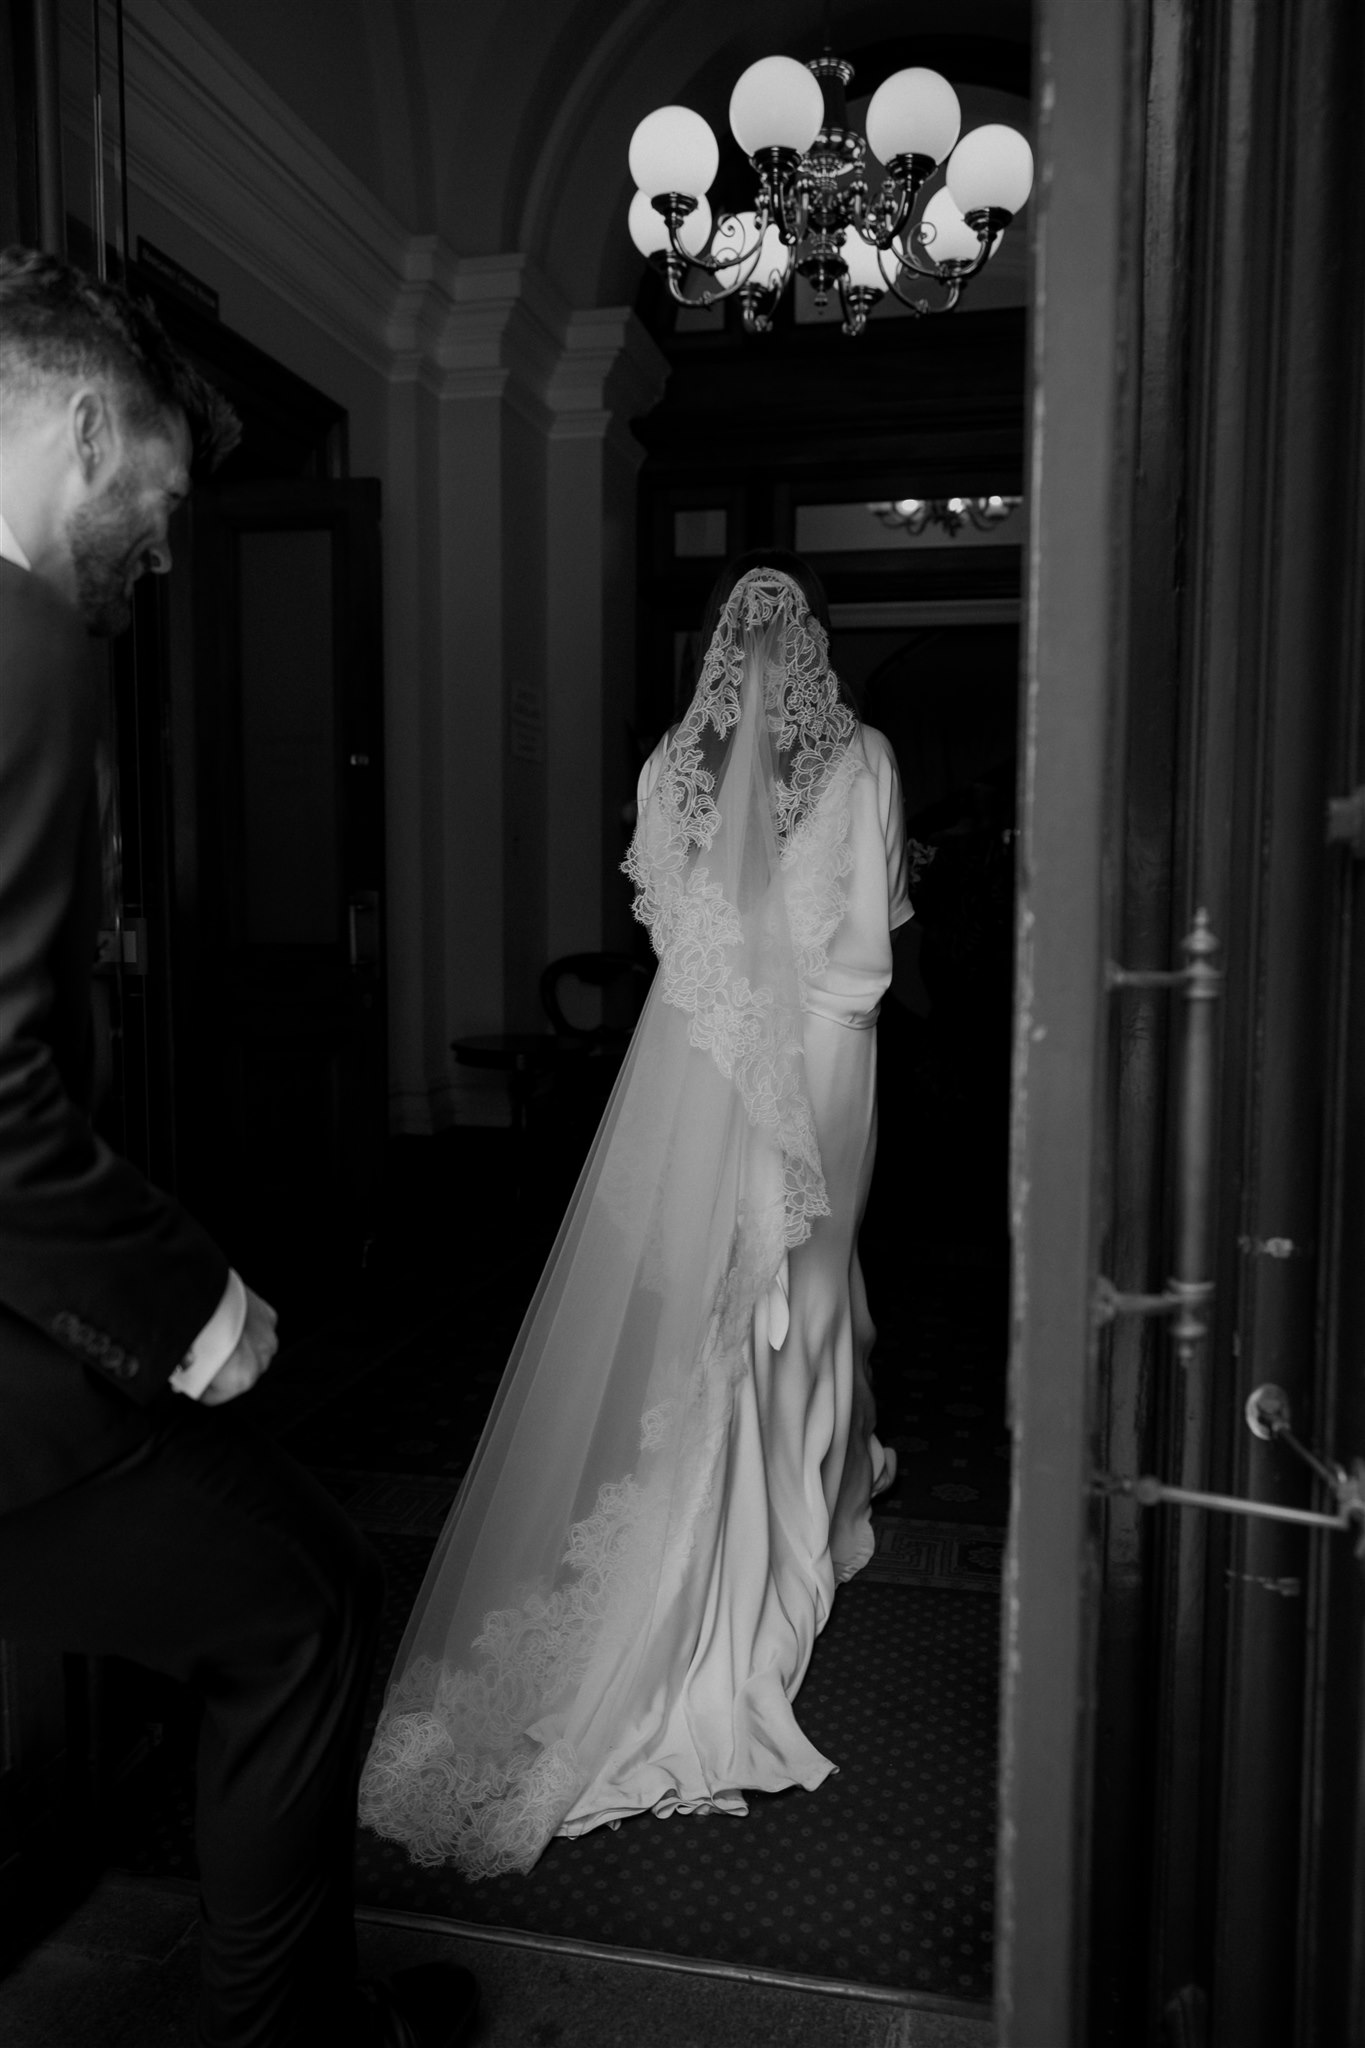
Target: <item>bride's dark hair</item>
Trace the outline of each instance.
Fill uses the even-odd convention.
[[[805,594],[811,616],[817,620],[828,638],[831,629],[828,601],[820,578],[806,560],[791,550],[772,547],[753,550],[730,560],[719,574],[709,596],[702,623],[697,675],[713,636],[724,604],[741,578],[752,570],[777,569],[792,578]],[[859,707],[844,679],[838,678],[839,699],[857,714]]]

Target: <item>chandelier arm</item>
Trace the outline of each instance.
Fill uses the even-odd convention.
[[[903,232],[913,213],[915,194],[908,186],[888,179],[883,184],[880,197],[869,203],[866,188],[849,194],[850,216],[859,233],[880,251],[890,248],[897,236]]]
[[[766,296],[774,305],[792,276],[794,248],[788,244],[786,269],[773,285],[754,286],[753,279],[762,253],[763,237],[760,233],[753,250],[746,257],[747,267],[728,284],[717,288],[706,287],[698,297],[690,297],[682,290],[682,281],[689,268],[700,268],[712,277],[722,268],[728,270],[731,263],[718,264],[693,257],[685,250],[676,250],[663,256],[669,294],[678,305],[694,309],[706,309],[740,293]],[[770,332],[771,322],[764,314],[764,325],[751,325],[746,310],[745,327],[754,332]]]
[[[670,254],[665,258],[665,273],[670,296],[679,305],[696,309],[704,309],[720,303],[746,287],[757,263],[757,256],[750,266],[749,275],[722,287],[704,289],[699,297],[689,297],[681,288],[682,280],[689,268],[707,269],[685,253],[680,257]]]
[[[720,288],[720,295],[728,296],[749,283],[758,265],[762,250],[762,237],[758,238],[752,248],[737,256],[727,256],[723,259],[704,253],[693,254],[671,238],[670,259],[687,267],[700,270],[715,278],[723,271],[742,270],[743,274],[734,282]]]
[[[888,289],[895,298],[917,316],[933,313],[941,313],[953,310],[958,303],[961,287],[959,280],[946,278],[928,273],[920,273],[926,276],[926,281],[939,284],[945,288],[946,296],[942,302],[936,304],[924,296],[913,300],[901,289],[895,279],[888,282]]]
[[[894,297],[916,315],[950,311],[957,305],[961,289],[961,279],[946,275],[940,268],[905,262],[897,255],[898,276],[888,273],[883,257],[886,252],[878,250],[879,268],[888,289]],[[899,276],[907,271],[927,282],[943,287],[948,295],[940,305],[926,298],[911,299],[900,287]]]
[[[982,271],[991,254],[994,239],[993,235],[987,235],[981,242],[976,256],[954,273],[960,287]]]
[[[719,258],[704,251],[694,253],[681,244],[679,234],[680,227],[695,209],[696,202],[686,195],[666,194],[654,200],[655,209],[662,215],[669,239],[669,251],[660,253],[688,267],[697,268],[712,274],[747,264],[749,268],[736,286],[724,288],[726,295],[747,283],[759,259],[770,217],[762,203],[756,217],[756,230],[752,247],[737,254]],[[714,250],[716,236],[727,221],[737,221],[737,216],[732,212],[723,215],[714,223],[708,242],[709,249]]]
[[[976,256],[969,261],[954,260],[952,269],[921,259],[909,236],[899,249],[877,241],[879,267],[888,286],[903,303],[910,304],[887,271],[883,258],[889,253],[894,256],[898,271],[941,284],[952,293],[946,305],[934,310],[950,310],[957,302],[963,287],[984,268],[989,259],[1002,221],[1007,221],[1013,216],[983,209],[979,216],[974,213],[970,223],[978,232],[979,244]]]
[[[884,277],[887,276],[886,265],[881,259],[888,254],[893,258],[898,275],[908,274],[934,282],[946,282],[946,275],[942,266],[931,259],[923,260],[911,245],[905,245],[904,249],[878,245],[879,266]]]

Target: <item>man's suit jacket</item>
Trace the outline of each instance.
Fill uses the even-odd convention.
[[[228,1280],[226,1258],[184,1211],[94,1135],[87,1106],[90,1071],[90,985],[101,899],[96,757],[100,710],[98,672],[78,614],[35,576],[0,558],[0,1514],[58,1491],[126,1454],[155,1426],[159,1405],[179,1398],[166,1383],[214,1312]]]

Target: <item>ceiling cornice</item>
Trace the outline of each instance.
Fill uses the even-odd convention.
[[[317,320],[371,367],[387,375],[390,364],[386,333],[405,274],[407,235],[401,224],[192,8],[174,0],[142,0],[126,17],[125,31],[129,177],[132,185],[145,191],[306,317]]]

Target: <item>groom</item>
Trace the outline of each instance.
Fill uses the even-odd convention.
[[[357,1530],[309,1475],[252,1428],[235,1405],[272,1362],[276,1320],[193,1219],[94,1136],[89,1115],[89,983],[101,894],[95,759],[100,693],[89,640],[126,627],[137,577],[169,570],[168,524],[196,472],[209,471],[235,441],[238,423],[222,400],[175,351],[147,309],[53,257],[13,248],[0,254],[0,1637],[57,1650],[126,1656],[191,1685],[202,1704],[196,1816],[203,1924],[199,2048],[451,2048],[472,2029],[476,1992],[467,1972],[439,1967],[401,1973],[384,1986],[357,1987],[351,1878],[357,1747],[382,1593],[380,1565]]]

